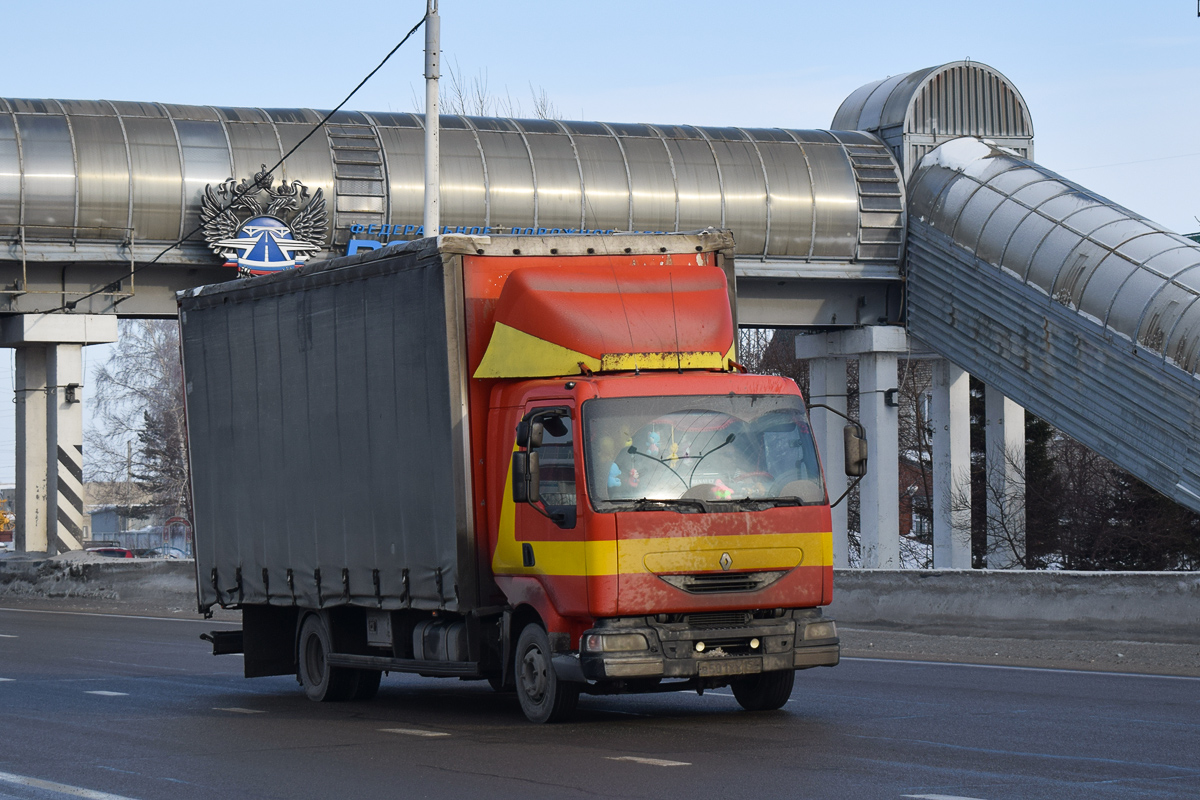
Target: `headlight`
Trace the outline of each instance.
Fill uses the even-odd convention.
[[[627,633],[625,634],[588,634],[584,640],[584,649],[593,652],[619,652],[642,651],[649,649],[645,635],[638,633]]]
[[[807,624],[804,634],[804,640],[812,640],[832,638],[837,637],[836,624],[832,621],[820,621]]]

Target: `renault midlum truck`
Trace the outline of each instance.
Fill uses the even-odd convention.
[[[521,236],[444,235],[179,294],[193,495],[199,609],[240,608],[243,628],[209,635],[215,653],[243,653],[246,677],[295,674],[310,699],[321,701],[371,698],[386,671],[489,681],[496,690],[514,690],[527,717],[538,723],[569,717],[580,695],[708,689],[728,685],[746,710],[778,709],[789,699],[796,670],[839,663],[839,639],[820,609],[831,601],[833,572],[830,503],[804,400],[793,380],[746,373],[737,362],[732,236],[724,230],[689,234]],[[860,475],[867,462],[860,429],[847,425],[847,472]]]

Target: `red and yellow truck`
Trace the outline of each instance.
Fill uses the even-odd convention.
[[[737,365],[733,241],[728,231],[689,234],[439,237],[181,293],[180,309],[193,489],[199,608],[240,607],[243,629],[209,634],[215,654],[243,652],[247,677],[293,673],[314,701],[373,697],[384,671],[487,680],[499,691],[514,689],[526,716],[538,722],[566,719],[581,695],[730,687],[745,709],[775,709],[789,699],[796,670],[839,662],[836,626],[820,613],[833,594],[830,504],[804,401],[791,379],[747,373]],[[848,433],[847,471],[859,475],[866,464],[859,437]]]

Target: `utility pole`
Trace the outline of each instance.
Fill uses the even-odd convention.
[[[437,236],[440,230],[440,192],[439,169],[440,165],[439,142],[439,104],[440,18],[438,14],[438,0],[427,0],[427,13],[425,21],[425,68],[426,90],[425,125],[425,176],[424,213],[423,223],[425,236]]]

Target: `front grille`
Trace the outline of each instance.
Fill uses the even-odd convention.
[[[748,572],[658,575],[659,578],[672,585],[687,592],[699,594],[757,591],[773,583],[785,574],[785,571],[767,571],[765,572]]]
[[[719,574],[686,576],[683,587],[688,591],[695,593],[724,592],[737,591],[749,591],[758,587],[759,581],[756,575],[748,573],[739,574]]]
[[[721,611],[717,612],[706,612],[683,615],[683,621],[691,627],[738,627],[748,623],[750,616],[750,612],[740,611]]]

